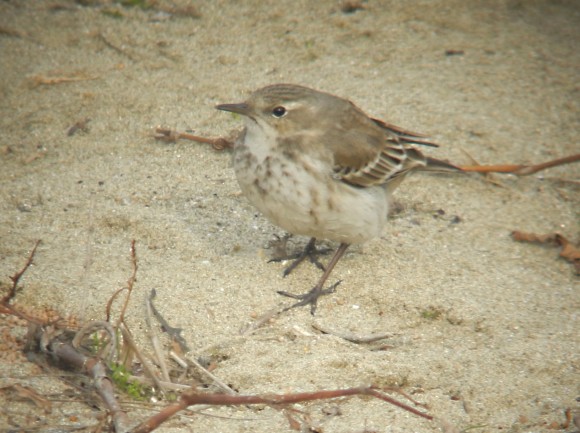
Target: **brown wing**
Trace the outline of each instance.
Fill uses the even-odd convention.
[[[353,117],[339,124],[351,126],[348,130],[337,130],[333,147],[335,167],[334,171],[336,176],[347,183],[363,187],[392,183],[398,184],[404,175],[413,169],[425,166],[427,162],[422,153],[412,147],[412,144],[436,146],[436,144],[428,141],[425,136],[411,132],[376,119],[371,119],[359,110],[351,111]]]

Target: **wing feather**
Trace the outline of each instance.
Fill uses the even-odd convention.
[[[341,147],[342,152],[335,152],[335,176],[348,183],[356,186],[365,187],[376,185],[387,184],[415,168],[426,165],[426,158],[417,150],[410,145],[415,144],[438,146],[429,141],[423,136],[386,123],[376,119],[370,119],[365,116],[369,121],[364,128],[357,128],[354,134],[347,133],[340,138],[351,145]],[[354,142],[353,137],[357,138]],[[364,155],[365,159],[360,158]]]
[[[327,119],[322,139],[329,144],[328,149],[332,155],[334,167],[334,177],[352,185],[362,187],[368,187],[376,185],[385,185],[390,189],[394,189],[407,173],[415,169],[426,168],[433,161],[441,162],[436,167],[441,171],[456,170],[454,166],[424,156],[414,145],[438,147],[436,143],[429,141],[427,136],[407,130],[381,120],[368,117],[365,113],[349,101],[343,100],[339,103],[334,99],[334,103],[326,106],[327,110],[332,106],[332,112],[323,118]]]

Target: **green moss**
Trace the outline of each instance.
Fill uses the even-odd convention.
[[[439,319],[442,315],[443,311],[434,307],[431,306],[421,312],[421,317],[428,320],[435,320]]]
[[[130,380],[130,374],[124,365],[115,363],[113,363],[108,366],[111,370],[110,377],[114,384],[116,389],[126,394],[136,400],[146,400],[152,393],[150,388],[136,382]]]
[[[152,7],[151,1],[147,0],[116,0],[116,4],[117,3],[125,7],[138,7],[142,9],[148,9]]]

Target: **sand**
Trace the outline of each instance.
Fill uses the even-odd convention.
[[[344,13],[338,1],[195,1],[198,17],[182,13],[189,2],[160,2],[151,10],[94,1],[0,1],[0,272],[4,286],[23,264],[35,241],[42,239],[33,265],[22,279],[18,304],[53,308],[89,320],[103,320],[106,301],[131,275],[130,243],[136,241],[138,273],[127,321],[144,352],[151,353],[144,303],[152,288],[157,291],[156,306],[172,326],[181,328],[192,358],[206,357],[217,363],[213,374],[243,394],[298,392],[373,384],[403,387],[438,417],[432,423],[380,401],[356,398],[299,405],[317,432],[434,432],[438,431],[525,432],[547,431],[563,422],[565,408],[579,411],[580,282],[571,265],[558,257],[557,249],[514,242],[509,235],[514,229],[546,234],[558,231],[577,241],[580,231],[579,164],[555,168],[525,178],[510,175],[412,176],[397,190],[395,211],[382,238],[351,248],[330,279],[342,281],[335,295],[322,298],[314,318],[306,307],[281,314],[250,333],[240,333],[266,312],[290,303],[275,291],[307,291],[321,274],[309,263],[282,279],[285,263],[269,263],[274,238],[285,233],[268,222],[242,197],[231,166],[231,153],[183,140],[168,144],[152,138],[156,125],[209,137],[228,136],[242,121],[213,108],[217,103],[240,102],[253,90],[267,84],[292,81],[349,98],[371,115],[428,135],[443,146],[429,153],[457,164],[536,163],[579,152],[580,3],[573,1],[368,1],[353,13]],[[275,408],[211,408],[193,417],[177,417],[158,431],[255,432],[292,431],[284,414]],[[1,361],[1,386],[16,383],[41,391],[63,393],[67,386],[30,365]],[[60,404],[59,409],[24,426],[66,424],[94,425],[94,409],[81,403]],[[315,324],[339,333],[390,335],[377,343],[357,344],[315,329]],[[3,432],[16,417],[6,408],[0,420]],[[288,242],[289,251],[298,250],[308,240],[297,236]],[[71,125],[88,118],[87,128],[68,136]]]

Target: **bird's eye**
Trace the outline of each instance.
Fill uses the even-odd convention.
[[[286,108],[282,106],[276,106],[272,111],[272,115],[275,117],[280,118],[284,116],[287,112]]]

